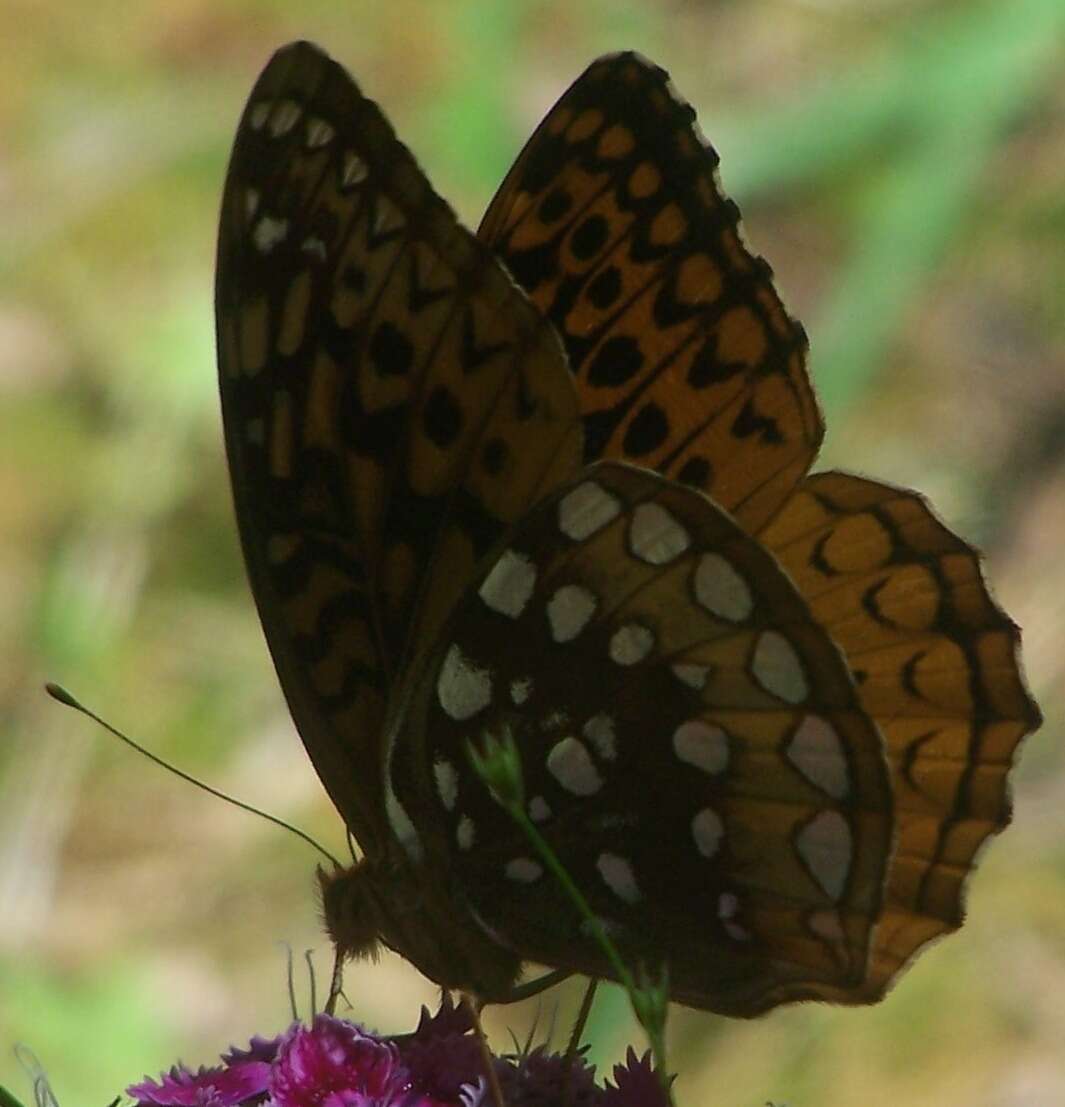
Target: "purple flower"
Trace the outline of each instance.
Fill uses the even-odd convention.
[[[396,1040],[409,1079],[408,1097],[402,1101],[404,1107],[452,1107],[469,1102],[477,1103],[479,1099],[477,1088],[479,1077],[483,1076],[483,1061],[479,1043],[471,1033],[474,1023],[472,1013],[465,1003],[454,1005],[449,996],[445,996],[437,1013],[431,1016],[423,1006],[417,1029],[413,1033]]]
[[[438,1034],[423,1040],[414,1035],[401,1044],[401,1056],[408,1073],[411,1096],[410,1107],[449,1107],[460,1104],[472,1085],[476,1085],[484,1070],[484,1064],[478,1040],[470,1034]]]
[[[500,1081],[507,1107],[553,1107],[564,1103],[569,1107],[597,1107],[602,1101],[602,1091],[596,1087],[594,1081],[595,1069],[587,1064],[581,1054],[570,1056],[548,1053],[545,1047],[538,1047],[500,1072]]]
[[[309,1027],[295,1022],[284,1035],[271,1039],[253,1037],[247,1049],[230,1048],[219,1067],[194,1072],[179,1063],[156,1082],[148,1079],[126,1089],[140,1107],[492,1107],[483,1057],[469,1008],[445,999],[435,1016],[423,1009],[416,1032],[389,1040],[370,1033],[352,1023],[327,1015],[318,1015]],[[668,1096],[646,1055],[639,1059],[630,1048],[624,1064],[614,1067],[612,1084],[597,1088],[594,1070],[580,1054],[570,1057],[540,1047],[519,1058],[493,1058],[494,1070],[508,1107],[553,1107],[564,1102],[569,1107],[668,1107]]]
[[[449,993],[444,993],[439,1009],[435,1015],[430,1015],[426,1007],[422,1006],[418,1025],[411,1038],[423,1040],[438,1036],[470,1033],[476,1027],[472,1010],[465,1001],[456,1005]]]
[[[629,1047],[624,1065],[615,1065],[613,1072],[614,1085],[606,1084],[599,1107],[669,1107],[669,1097],[659,1075],[652,1068],[650,1052],[638,1059],[633,1049]]]
[[[195,1073],[182,1064],[174,1065],[157,1083],[147,1078],[141,1083],[128,1087],[125,1092],[137,1101],[139,1107],[230,1107],[234,1105],[261,1103],[268,1086],[271,1065],[265,1061],[240,1059],[225,1067],[205,1068],[201,1066]]]
[[[233,1047],[226,1053],[222,1054],[222,1060],[226,1066],[258,1061],[272,1064],[276,1057],[282,1039],[280,1035],[270,1039],[265,1039],[256,1035],[250,1040],[249,1049],[243,1050]]]
[[[365,1033],[355,1025],[320,1013],[310,1028],[295,1023],[282,1039],[269,1081],[271,1107],[387,1107],[401,1102],[400,1095],[407,1087],[408,1078],[395,1045]]]

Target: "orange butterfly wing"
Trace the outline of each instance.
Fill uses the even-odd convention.
[[[676,96],[664,71],[632,53],[600,58],[572,85],[540,124],[502,184],[478,229],[536,304],[560,331],[576,381],[585,428],[585,460],[610,457],[648,467],[707,492],[753,533],[771,515],[810,466],[823,437],[823,424],[805,369],[806,339],[801,326],[788,317],[774,289],[768,264],[748,251],[739,234],[739,209],[723,195],[716,178],[717,156],[696,131],[693,109]]]
[[[883,733],[894,783],[897,843],[888,873],[884,913],[874,946],[870,986],[885,985],[923,943],[962,925],[964,882],[984,841],[1006,825],[1010,817],[1008,775],[1021,739],[1040,725],[1040,712],[1025,688],[1018,661],[1019,631],[993,601],[982,578],[977,553],[936,519],[925,501],[915,493],[843,473],[830,472],[809,477],[761,536],[808,601],[812,614],[842,650],[856,679],[860,703]]]
[[[894,822],[888,769],[879,733],[861,709],[853,682],[838,651],[773,557],[712,501],[646,470],[602,462],[552,493],[515,526],[471,582],[406,702],[390,759],[390,780],[414,830],[426,874],[445,873],[458,882],[475,918],[525,958],[610,979],[614,971],[524,834],[467,766],[466,744],[507,733],[516,745],[528,812],[629,964],[667,965],[672,997],[692,1006],[747,1018],[780,1003],[830,995],[863,1001],[871,939],[879,919]]]
[[[402,674],[434,634],[481,556],[508,522],[580,462],[581,432],[574,393],[557,336],[520,293],[491,253],[455,220],[372,101],[365,99],[345,71],[310,43],[294,43],[275,54],[255,85],[238,129],[222,202],[216,295],[220,386],[229,460],[245,558],[268,640],[294,719],[320,777],[365,852],[379,852],[389,837],[382,791],[382,735],[386,705]]]

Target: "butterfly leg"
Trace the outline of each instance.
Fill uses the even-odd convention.
[[[577,1055],[592,1007],[600,978],[590,977],[588,981],[578,1014],[568,1042],[566,1053],[567,1058],[573,1058]]]
[[[535,979],[513,987],[504,995],[499,997],[492,997],[488,1002],[507,1004],[521,1001],[535,996],[560,983],[573,974],[568,970],[558,969],[546,973]]]
[[[336,1003],[342,993],[343,981],[343,971],[344,955],[340,947],[335,947],[334,963],[328,997],[325,1005],[324,1012],[332,1016],[335,1012]]]

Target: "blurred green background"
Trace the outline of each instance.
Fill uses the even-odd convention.
[[[293,734],[257,622],[239,558],[221,442],[213,354],[213,249],[220,190],[234,127],[256,74],[278,44],[302,36],[323,44],[385,109],[438,188],[472,226],[541,114],[597,53],[635,47],[668,69],[722,156],[722,180],[743,209],[749,241],[773,263],[785,301],[806,324],[830,433],[821,461],[924,490],[951,526],[984,549],[997,598],[1025,630],[1025,667],[1047,719],[1016,772],[1016,823],[988,851],[971,889],[969,922],[960,933],[925,954],[878,1008],[837,1010],[807,1005],[741,1024],[675,1008],[670,1031],[680,1105],[1021,1105],[1065,1103],[1065,787],[1060,740],[1065,671],[1065,117],[1065,5],[1058,1],[848,0],[689,2],[535,0],[245,1],[0,0],[4,63],[0,73],[0,739],[0,1084],[27,1092],[10,1047],[23,1041],[41,1057],[63,1106],[106,1103],[127,1083],[173,1062],[210,1063],[222,1047],[288,1024],[284,946],[319,949],[319,978],[329,974],[311,876],[316,857],[295,839],[182,785],[43,696],[41,682],[55,678],[184,768],[313,832],[339,854],[344,835]],[[408,1030],[434,989],[392,958],[348,971],[356,1016],[386,1031]],[[495,1010],[489,1024],[500,1048],[532,1024],[566,1026],[577,996],[562,990],[527,1010]],[[607,998],[596,1017],[596,1059],[607,1064],[638,1038],[621,1004]]]

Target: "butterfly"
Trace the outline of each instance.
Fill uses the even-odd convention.
[[[974,550],[944,526],[917,493],[837,471],[808,476],[824,427],[805,366],[807,339],[779,301],[769,267],[742,243],[738,211],[716,182],[717,157],[663,71],[632,52],[597,59],[546,115],[505,179],[476,236],[461,227],[372,100],[317,46],[296,42],[275,53],[255,85],[238,128],[222,201],[216,295],[220,390],[237,518],[253,592],[288,705],[315,768],[363,854],[351,869],[322,876],[326,925],[341,954],[360,956],[385,943],[438,983],[496,1001],[513,997],[524,961],[609,979],[614,973],[571,902],[470,764],[469,747],[507,733],[518,749],[528,812],[625,958],[668,967],[672,999],[742,1018],[797,999],[871,1003],[924,943],[961,925],[963,885],[980,845],[1010,819],[1007,777],[1019,740],[1040,722],[1019,670],[1017,628],[989,597]]]

